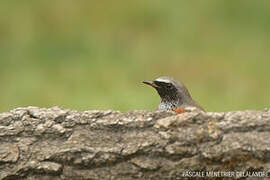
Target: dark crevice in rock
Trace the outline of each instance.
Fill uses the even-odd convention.
[[[224,130],[224,134],[227,134],[235,132],[240,133],[242,132],[243,133],[256,131],[257,132],[269,132],[270,130],[270,125],[269,123],[269,127],[263,126],[257,126],[241,127],[235,127],[228,129]]]

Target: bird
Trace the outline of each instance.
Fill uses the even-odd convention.
[[[173,111],[177,114],[180,114],[186,112],[188,108],[195,108],[205,112],[204,108],[201,107],[191,96],[188,90],[184,84],[182,82],[178,81],[171,77],[169,77],[163,76],[165,77],[160,77],[156,79],[153,81],[143,81],[144,84],[152,86],[158,93],[161,99],[161,102],[158,107],[157,110],[162,111]]]

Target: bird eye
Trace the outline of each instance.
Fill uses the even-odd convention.
[[[166,85],[167,89],[172,89],[173,88],[172,83],[171,85],[170,83]]]

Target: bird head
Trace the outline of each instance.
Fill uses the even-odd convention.
[[[160,77],[153,81],[143,81],[143,83],[151,86],[156,89],[163,102],[171,102],[173,101],[182,104],[186,101],[190,99],[191,99],[191,97],[187,89],[184,84],[170,77]]]

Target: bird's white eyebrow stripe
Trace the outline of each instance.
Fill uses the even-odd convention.
[[[159,78],[154,81],[156,81],[168,83],[170,83],[170,80],[166,79]]]

